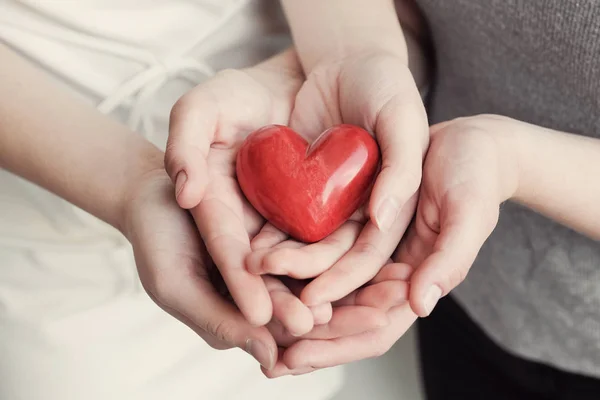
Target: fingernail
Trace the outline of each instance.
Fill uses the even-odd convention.
[[[436,285],[432,285],[426,292],[424,299],[424,305],[427,315],[430,315],[442,295],[442,291],[440,287]]]
[[[289,330],[287,331],[289,332],[291,336],[296,337],[300,337],[304,335],[304,333],[296,332]]]
[[[185,171],[181,171],[177,174],[176,178],[175,187],[176,198],[178,198],[184,187],[187,180],[187,175]]]
[[[252,339],[248,339],[246,343],[246,352],[253,356],[262,366],[268,370],[271,370],[274,366],[275,361],[274,359],[274,355],[269,349],[266,345],[258,340]]]
[[[400,209],[396,201],[388,197],[381,205],[378,210],[376,214],[376,222],[378,227],[380,231],[385,232],[389,231],[392,227],[398,215]]]

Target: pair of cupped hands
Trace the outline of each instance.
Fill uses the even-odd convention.
[[[499,201],[509,189],[498,173],[502,154],[484,127],[501,122],[491,117],[465,118],[429,127],[423,102],[405,59],[385,52],[371,51],[319,65],[306,77],[292,48],[256,66],[242,70],[226,70],[182,96],[172,110],[164,170],[151,171],[131,192],[126,234],[132,243],[141,280],[147,292],[158,305],[198,333],[209,345],[217,349],[239,347],[255,357],[268,377],[303,373],[384,354],[418,318],[429,315],[438,300],[463,280],[479,249],[497,222]],[[291,239],[262,218],[245,199],[235,178],[236,152],[249,133],[268,124],[288,125],[311,141],[326,129],[340,123],[356,124],[372,132],[381,149],[382,164],[367,204],[335,232],[318,243],[304,244]]]

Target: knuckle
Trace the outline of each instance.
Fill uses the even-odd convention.
[[[408,192],[412,193],[416,192],[421,184],[422,176],[422,169],[419,158],[419,163],[411,163],[411,165],[391,164],[384,164],[382,167],[381,174],[389,174],[390,181],[393,182],[393,187],[395,191],[402,190],[402,192]],[[401,181],[401,185],[397,183]]]
[[[447,292],[454,289],[458,286],[465,280],[468,273],[468,268],[456,267],[451,271],[448,276],[447,283],[446,285],[447,289],[445,292]]]
[[[173,178],[175,173],[180,169],[182,163],[181,159],[178,154],[178,146],[172,142],[170,140],[167,144],[165,153],[164,158],[164,166],[168,174]]]
[[[177,121],[185,117],[194,112],[193,100],[191,94],[188,93],[179,98],[176,102],[171,109],[170,114],[170,118],[171,124],[173,121]]]
[[[173,308],[176,302],[176,297],[177,289],[170,280],[162,278],[159,276],[155,276],[145,281],[144,284],[145,289],[150,293],[155,302],[159,305],[166,307]]]
[[[222,341],[228,343],[234,343],[235,339],[236,325],[234,321],[227,319],[220,319],[222,320],[211,321],[207,321],[205,329],[208,333],[214,336],[217,340]]]
[[[402,187],[407,188],[412,192],[416,192],[421,184],[422,176],[422,171],[420,167],[415,168],[407,169],[404,173],[402,177]]]
[[[355,253],[359,255],[367,258],[380,259],[384,260],[389,257],[384,256],[383,252],[379,248],[373,244],[369,242],[357,242],[354,247]]]

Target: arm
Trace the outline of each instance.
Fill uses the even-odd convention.
[[[398,16],[393,0],[308,0],[304,1],[290,0],[281,0],[304,71],[308,74],[317,65],[334,61],[353,53],[379,49],[396,55],[404,60],[409,66],[419,88],[425,87],[427,76],[427,65],[423,45],[426,40],[425,30],[417,8],[412,0],[398,0]]]
[[[400,245],[396,260],[409,265],[415,269],[410,278],[411,284],[409,299],[412,309],[420,316],[429,315],[440,296],[447,294],[465,278],[479,251],[494,229],[498,221],[500,204],[507,200],[513,200],[593,239],[600,240],[600,187],[597,180],[600,175],[600,140],[556,131],[497,115],[478,115],[444,122],[431,127],[431,141],[425,162],[423,178],[415,221]]]
[[[2,92],[0,99],[0,166],[53,192],[117,228],[123,230],[121,225],[128,189],[147,172],[163,168],[162,153],[145,139],[105,116],[54,86],[46,76],[6,47],[0,44],[0,85]]]
[[[509,138],[513,143],[516,150],[518,166],[518,184],[513,199],[554,220],[596,240],[600,240],[600,139],[592,138],[555,131],[524,123],[519,123],[520,125]]]

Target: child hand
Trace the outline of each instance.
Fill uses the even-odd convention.
[[[427,119],[419,92],[404,59],[400,56],[376,49],[370,49],[336,61],[331,61],[315,67],[304,82],[296,98],[290,121],[291,129],[314,137],[330,126],[342,123],[359,125],[372,132],[380,145],[382,156],[382,168],[373,188],[370,200],[365,212],[368,219],[361,219],[359,224],[353,227],[361,232],[355,243],[344,243],[344,252],[338,255],[339,249],[327,238],[321,242],[302,249],[288,249],[273,256],[278,262],[268,262],[252,272],[282,274],[305,278],[316,277],[300,295],[303,302],[311,306],[338,300],[372,279],[392,255],[412,217],[416,203],[416,192],[420,183],[422,158],[428,143]],[[326,253],[307,261],[312,248],[320,250],[326,243]]]
[[[424,165],[424,173],[416,216],[400,246],[396,260],[410,265],[415,269],[411,277],[410,303],[415,313],[422,317],[429,315],[440,297],[445,295],[463,281],[483,244],[495,227],[499,216],[499,205],[515,193],[518,180],[518,165],[514,151],[506,137],[515,129],[516,121],[498,116],[480,115],[475,117],[461,118],[431,127],[431,143]]]

